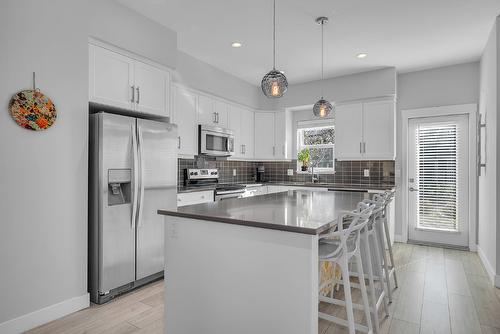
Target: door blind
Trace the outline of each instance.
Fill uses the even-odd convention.
[[[417,197],[418,206],[417,215],[417,227],[425,229],[433,229],[451,231],[457,231],[457,202],[458,174],[459,142],[457,124],[441,124],[421,124],[416,131],[416,141]]]

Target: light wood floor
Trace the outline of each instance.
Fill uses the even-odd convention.
[[[429,333],[444,334],[448,333],[459,334],[500,334],[500,290],[492,287],[476,253],[430,247],[401,244],[394,244],[395,259],[400,286],[394,293],[394,301],[390,306],[390,317],[383,319],[381,332],[385,334],[425,334]],[[89,308],[75,313],[27,332],[33,334],[54,334],[63,333],[73,334],[86,333],[142,334],[163,333],[163,281],[159,281],[121,297],[105,305],[93,305]],[[349,333],[346,329],[323,320],[319,320],[319,334],[332,334]],[[340,308],[321,304],[320,310],[345,318],[345,312]],[[363,313],[356,312],[355,317],[363,323]],[[354,293],[353,298],[359,298],[359,294]]]

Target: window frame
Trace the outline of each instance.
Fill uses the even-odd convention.
[[[331,128],[335,131],[335,124],[321,125],[316,125],[313,124],[305,126],[297,127],[296,136],[297,134],[297,153],[306,148],[332,148],[333,154],[332,167],[314,167],[314,173],[335,174],[335,142],[332,144],[321,144],[311,145],[303,144],[303,132],[307,130],[314,130],[327,128]],[[311,165],[308,166],[308,170],[306,171],[301,170],[302,163],[297,160],[297,173],[310,173]]]

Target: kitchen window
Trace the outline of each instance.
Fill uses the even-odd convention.
[[[309,167],[309,171],[313,166],[315,172],[332,173],[334,172],[334,148],[335,130],[333,122],[310,122],[305,121],[297,123],[297,153],[304,149],[309,149],[310,156]],[[302,163],[298,161],[298,170],[301,170]]]

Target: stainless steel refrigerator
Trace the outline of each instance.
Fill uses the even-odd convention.
[[[124,292],[159,278],[163,276],[164,262],[164,223],[162,217],[156,213],[159,208],[176,208],[177,176],[177,127],[169,123],[101,112],[90,115],[89,174],[89,288],[92,302],[101,304]]]

